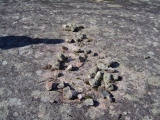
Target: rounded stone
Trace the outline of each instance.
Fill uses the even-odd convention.
[[[73,66],[71,64],[65,69],[68,71],[72,71],[73,70]]]
[[[112,82],[112,74],[108,73],[105,72],[103,76],[103,80],[105,84],[107,84],[111,82]]]
[[[102,77],[102,72],[100,71],[98,71],[95,76],[95,79],[100,80]]]
[[[119,75],[117,74],[113,74],[113,80],[118,81],[119,79]]]
[[[99,81],[96,79],[91,79],[90,78],[89,83],[91,86],[92,87],[98,87],[99,85]]]
[[[85,105],[88,106],[93,106],[94,104],[93,100],[91,99],[86,99],[84,102]]]
[[[54,69],[58,70],[62,69],[62,63],[58,60],[53,64],[51,69],[54,70]]]
[[[65,86],[64,82],[62,82],[56,87],[60,89],[61,89],[65,87]]]
[[[78,96],[77,96],[79,100],[80,100],[84,99],[85,95],[83,94],[78,94]]]
[[[2,64],[3,65],[7,65],[9,63],[7,61],[3,61]]]
[[[110,91],[114,91],[115,89],[114,85],[115,86],[114,84],[107,84],[106,86],[105,84],[105,89]]]
[[[97,66],[99,70],[107,70],[108,68],[108,66],[106,64],[102,63],[98,63]]]
[[[17,117],[18,115],[17,111],[16,113],[15,111],[13,114],[14,117]]]
[[[52,88],[53,82],[51,82],[47,81],[45,87],[47,88],[45,89],[49,91],[52,90]]]
[[[88,78],[94,78],[96,74],[98,71],[98,67],[96,65],[95,67],[91,68],[89,73]]]
[[[76,65],[76,67],[80,68],[81,67],[85,64],[82,62],[77,62]]]
[[[58,58],[61,62],[65,62],[66,61],[66,57],[61,53],[60,52],[57,56]]]

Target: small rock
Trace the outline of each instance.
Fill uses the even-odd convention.
[[[103,63],[98,63],[97,66],[99,70],[107,70],[108,68],[108,66]]]
[[[85,95],[83,94],[78,94],[78,99],[81,100],[85,98]]]
[[[14,117],[17,117],[18,115],[17,111],[16,113],[15,111],[13,114]]]
[[[66,38],[66,42],[70,43],[74,43],[75,41],[71,38]]]
[[[107,84],[106,86],[105,84],[105,89],[110,91],[114,91],[115,89],[115,85],[113,84]]]
[[[71,71],[73,70],[73,66],[70,64],[66,69],[66,70]]]
[[[76,67],[80,68],[81,67],[85,64],[82,62],[77,62],[76,65]]]
[[[59,70],[63,69],[63,65],[58,59],[52,66],[51,70]]]
[[[84,50],[79,49],[75,49],[74,52],[77,53],[84,53]]]
[[[89,38],[85,39],[85,42],[92,42],[94,40],[92,38]]]
[[[60,89],[61,89],[65,87],[65,86],[64,82],[62,82],[56,87]]]
[[[3,65],[7,65],[9,63],[7,61],[3,61],[2,64]]]
[[[56,89],[58,84],[56,83],[51,82],[47,81],[45,87],[46,87],[46,91],[47,89],[48,91]]]
[[[95,67],[91,68],[89,73],[88,78],[94,78],[96,74],[98,71],[98,67],[96,65]]]
[[[91,86],[92,87],[98,87],[100,83],[97,79],[91,79],[90,78],[89,83]]]
[[[64,51],[68,50],[68,48],[64,46],[63,46],[60,48]]]
[[[108,58],[104,60],[104,62],[108,68],[109,68],[112,62],[113,62],[111,58],[109,56]]]
[[[67,24],[63,24],[62,27],[64,31],[71,31],[71,26],[69,24],[65,25]]]
[[[53,82],[51,82],[47,81],[46,84],[45,88],[46,86],[46,90],[50,91],[51,89],[52,91],[52,86]]]
[[[109,67],[114,68],[115,68],[119,67],[119,63],[118,62],[114,62],[112,60],[109,64]]]
[[[108,73],[105,72],[103,76],[103,80],[105,84],[107,84],[111,82],[112,82],[112,74]]]
[[[56,78],[62,76],[62,73],[58,71],[55,71],[53,75],[55,76],[52,76]]]
[[[63,96],[67,99],[71,100],[77,98],[78,93],[74,90],[70,90],[70,87],[67,87],[63,89]]]
[[[92,53],[91,56],[98,56],[98,53]]]
[[[66,61],[66,57],[61,53],[60,52],[57,56],[58,58],[61,62],[65,62]]]
[[[91,50],[85,50],[85,54],[90,54],[91,52]]]
[[[83,29],[84,29],[84,26],[76,26],[78,27],[74,27],[72,31],[74,32],[78,32]]]
[[[101,92],[101,96],[104,98],[106,98],[111,95],[110,94],[108,91],[104,90]]]
[[[93,106],[94,104],[93,100],[91,99],[86,99],[84,102],[85,105],[88,106]]]
[[[118,81],[119,79],[119,75],[117,74],[113,74],[113,80]]]
[[[82,40],[87,38],[85,34],[77,33],[79,34],[74,35],[73,38],[75,42],[79,42],[84,41]]]
[[[103,76],[101,71],[98,71],[95,76],[95,79],[100,80]]]
[[[84,55],[86,54],[80,54],[78,58],[78,61],[81,62],[85,62],[87,57],[87,56]]]
[[[116,70],[112,68],[108,68],[107,71],[107,72],[111,73],[115,73]]]

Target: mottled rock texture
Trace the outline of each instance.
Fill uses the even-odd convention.
[[[107,120],[113,120],[117,119],[128,120],[156,120],[160,119],[160,112],[159,108],[160,104],[160,36],[160,4],[159,0],[101,0],[96,2],[92,0],[10,0],[0,0],[0,120],[74,120],[78,119],[83,120]],[[84,79],[86,74],[93,67],[92,64],[96,64],[99,59],[97,55],[102,54],[118,62],[119,66],[113,66],[123,77],[122,81],[117,83],[118,89],[114,93],[115,103],[110,103],[107,99],[105,100],[97,99],[99,94],[88,88],[88,85],[82,84],[86,91],[95,92],[92,96],[92,99],[96,101],[94,106],[87,107],[83,106],[83,102],[74,100],[72,101],[63,100],[61,91],[46,91],[44,84],[50,73],[41,69],[44,64],[48,64],[53,65],[56,60],[57,55],[60,51],[63,45],[71,49],[65,41],[66,36],[71,33],[63,32],[62,25],[68,23],[75,23],[86,27],[80,31],[93,39],[93,41],[85,44],[81,49],[90,49],[95,55],[87,58],[86,62],[83,66],[69,74],[64,72],[60,79],[66,83],[72,84],[70,80]],[[52,82],[57,82],[56,79]]]

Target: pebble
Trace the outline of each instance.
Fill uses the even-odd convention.
[[[88,78],[94,78],[94,77],[98,71],[98,67],[96,66],[92,68],[91,68],[89,73]]]
[[[60,89],[61,89],[65,87],[65,83],[63,82],[62,82],[56,87]]]
[[[79,49],[75,49],[74,52],[77,53],[84,53],[84,50]]]
[[[62,65],[62,63],[58,60],[53,64],[51,69],[53,70],[57,69],[55,70],[59,70],[63,68]]]
[[[86,60],[86,56],[84,54],[80,54],[78,58],[78,61],[81,62],[85,62]]]
[[[108,68],[108,66],[103,63],[98,63],[97,66],[99,70],[107,70]]]
[[[98,71],[95,76],[95,79],[100,80],[103,76],[101,71]]]
[[[73,70],[73,66],[71,64],[65,69],[68,71],[72,71]]]
[[[104,98],[106,98],[111,95],[110,94],[108,91],[104,90],[102,91],[101,92],[101,96]]]
[[[56,78],[62,76],[62,73],[58,71],[55,71],[54,74],[55,79]]]
[[[101,92],[101,96],[104,98],[106,98],[111,102],[113,102],[113,98],[112,98],[110,93],[108,91],[104,90]]]
[[[65,62],[66,61],[66,57],[61,53],[60,52],[57,56],[58,58],[61,62]]]
[[[112,68],[108,68],[107,71],[107,72],[111,73],[115,73],[116,70]]]
[[[71,31],[71,26],[69,24],[65,25],[67,24],[63,24],[62,27],[64,31]]]
[[[98,87],[100,83],[99,82],[97,79],[91,79],[90,78],[89,83],[91,86],[92,87]]]
[[[103,80],[105,84],[107,84],[111,82],[112,80],[112,74],[108,73],[105,72],[103,76]]]
[[[85,64],[82,62],[77,62],[76,65],[79,69],[81,67]]]
[[[113,80],[118,81],[119,79],[119,75],[117,74],[113,74]]]
[[[46,84],[45,88],[46,86],[46,90],[50,91],[51,89],[52,91],[52,86],[53,82],[51,82],[47,81]]]
[[[45,88],[46,86],[46,90],[50,91],[51,90],[52,90],[54,86],[53,87],[53,82],[51,82],[47,81],[46,84]]]
[[[17,117],[18,115],[17,111],[16,113],[15,111],[13,114],[14,117]]]
[[[93,100],[91,99],[86,99],[84,102],[85,105],[88,106],[93,106],[94,104]]]
[[[2,64],[3,65],[7,65],[9,63],[7,61],[3,61]]]
[[[115,89],[114,85],[115,86],[114,84],[107,84],[106,86],[105,84],[105,89],[110,91],[114,91]]]
[[[70,43],[74,43],[75,41],[74,40],[70,38],[66,38],[66,42]]]
[[[71,100],[77,98],[78,93],[74,90],[70,90],[70,87],[67,87],[63,89],[63,94],[64,98]]]
[[[68,50],[68,48],[64,46],[63,46],[60,48],[64,51]]]
[[[84,52],[85,54],[89,54],[93,51],[89,50],[85,50]]]
[[[78,94],[78,99],[81,100],[85,98],[85,94]]]

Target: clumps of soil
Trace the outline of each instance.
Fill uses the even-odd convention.
[[[56,61],[51,65],[46,65],[43,69],[48,69],[55,72],[56,74],[52,81],[46,81],[46,85],[45,86],[47,91],[60,91],[62,94],[62,96],[65,101],[72,100],[71,102],[73,102],[73,100],[79,100],[80,104],[82,102],[87,106],[96,106],[95,103],[96,99],[101,98],[107,99],[108,101],[113,102],[115,101],[114,97],[111,92],[117,90],[117,88],[116,83],[121,80],[122,77],[118,74],[116,68],[120,65],[118,64],[120,63],[107,60],[107,58],[100,59],[98,60],[93,58],[98,56],[98,54],[94,53],[90,50],[83,49],[79,48],[77,49],[71,50],[70,51],[68,47],[62,46],[61,48],[62,52],[58,53]],[[74,43],[75,46],[85,42],[90,42],[94,39],[88,38],[86,34],[82,34],[81,31],[86,27],[76,25],[74,24],[67,24],[62,26],[64,31],[69,32],[70,32],[70,38],[73,38],[71,39],[66,39],[66,44],[70,44]],[[86,70],[87,72],[85,78],[85,79],[78,76],[77,80],[71,81],[71,83],[65,83],[64,81],[60,81],[58,78],[62,76],[61,72],[66,71],[68,71],[68,75],[69,74],[74,71],[79,71],[79,68],[83,66],[87,63],[89,57],[90,59],[91,57],[92,62],[98,61],[97,62],[90,70]],[[71,64],[73,63],[69,61],[75,61],[76,64]],[[68,54],[72,53],[72,57]],[[74,83],[78,84],[78,88]],[[76,33],[77,34],[73,34],[71,33]]]

